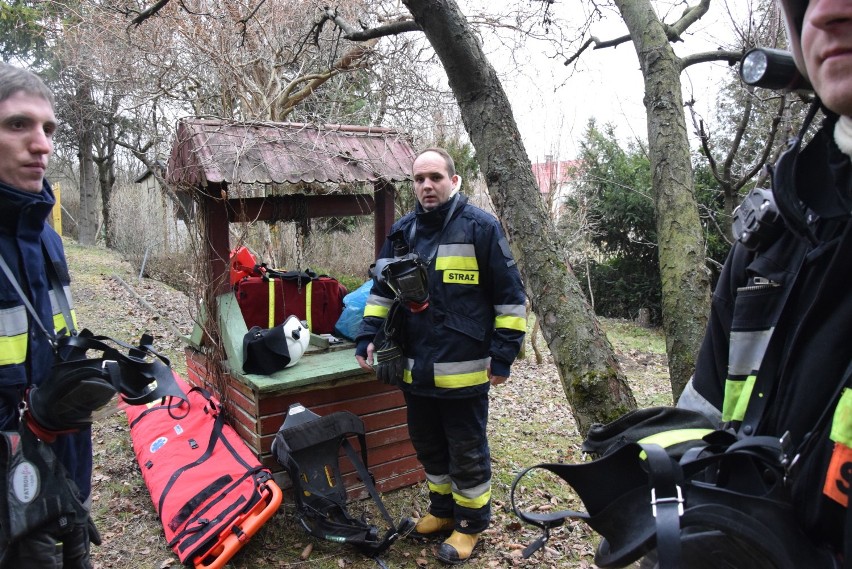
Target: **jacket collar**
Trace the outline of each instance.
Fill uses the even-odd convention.
[[[25,192],[14,187],[0,182],[0,232],[21,237],[36,237],[40,235],[44,227],[45,221],[55,203],[54,194],[49,184],[45,179],[41,193]]]
[[[799,198],[814,212],[822,218],[847,217],[852,211],[852,164],[849,157],[840,150],[833,138],[834,122],[827,120],[811,142],[801,153],[796,170],[796,188]]]
[[[445,203],[432,210],[426,211],[417,201],[415,209],[416,217],[418,224],[425,227],[435,225],[440,227],[443,223],[455,200],[459,200],[456,206],[456,213],[462,209],[467,202],[467,198],[461,194],[456,194]]]

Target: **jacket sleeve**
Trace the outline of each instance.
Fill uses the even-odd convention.
[[[506,238],[495,219],[490,230],[487,246],[489,282],[491,283],[491,295],[495,313],[494,328],[490,350],[492,375],[508,376],[511,365],[519,353],[526,331],[526,297],[522,279]]]
[[[750,253],[743,247],[736,245],[728,256],[713,294],[710,315],[704,338],[699,353],[694,373],[678,401],[678,407],[694,410],[702,413],[715,421],[720,422],[724,396],[725,385],[728,374],[729,345],[734,305],[738,283],[742,282]]]

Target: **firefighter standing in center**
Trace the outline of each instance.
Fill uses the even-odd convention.
[[[372,372],[375,352],[378,378],[399,385],[406,399],[410,438],[426,473],[430,498],[429,513],[420,519],[414,531],[420,536],[441,537],[453,532],[434,552],[439,560],[451,564],[467,561],[490,522],[491,469],[487,430],[489,387],[506,382],[525,335],[525,295],[522,280],[498,220],[470,203],[458,191],[461,180],[447,151],[432,147],[415,156],[413,178],[417,207],[394,224],[372,271],[374,281],[357,339],[356,359],[362,368]],[[398,377],[387,378],[379,369],[388,358],[398,371]],[[392,335],[396,343],[383,359],[380,337]],[[411,282],[397,283],[410,276],[414,284],[422,283],[420,298],[411,297]],[[391,321],[397,322],[392,334],[384,327]]]

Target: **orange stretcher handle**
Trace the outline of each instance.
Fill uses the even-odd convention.
[[[222,532],[217,543],[212,546],[208,551],[194,558],[194,568],[199,569],[221,569],[278,510],[282,502],[282,492],[276,483],[271,478],[261,486],[261,491],[266,495],[250,510],[237,519],[232,527]]]

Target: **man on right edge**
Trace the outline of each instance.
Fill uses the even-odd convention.
[[[852,230],[852,47],[852,0],[778,0],[787,22],[790,44],[798,69],[813,85],[817,98],[806,122],[810,123],[818,109],[825,115],[822,126],[804,149],[795,141],[778,162],[773,173],[773,194],[786,226],[779,237],[753,251],[738,243],[730,254],[714,293],[710,321],[694,375],[677,404],[740,428],[741,433],[780,437],[787,432],[794,462],[791,470],[793,503],[803,527],[814,542],[831,548],[839,562],[852,563],[852,529],[848,509],[852,480],[852,350],[849,343],[852,336]]]

